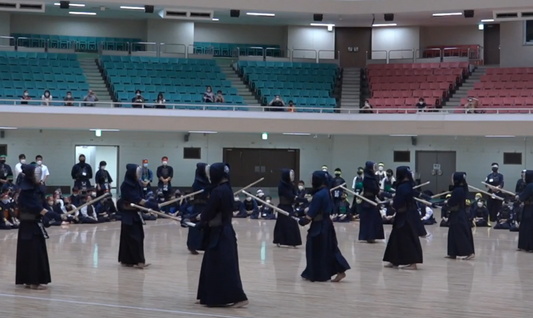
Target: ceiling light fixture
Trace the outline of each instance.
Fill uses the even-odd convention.
[[[311,26],[327,27],[331,27],[329,26],[335,27],[335,24],[319,23],[310,23]]]
[[[382,27],[397,26],[397,23],[385,23],[381,24],[373,24],[372,27]]]
[[[481,22],[483,23],[494,22],[494,19],[482,19]]]
[[[283,133],[283,135],[287,135],[302,136],[309,136],[312,134],[308,133],[303,133],[295,132],[293,133]]]
[[[121,130],[118,129],[88,129],[91,131],[98,131],[113,132],[117,132]]]
[[[212,21],[219,21],[219,18],[212,18]]]
[[[275,14],[273,13],[263,13],[251,12],[247,12],[246,15],[253,16],[270,17],[275,17]]]
[[[205,134],[215,134],[218,132],[214,131],[187,131],[190,133]]]
[[[0,130],[15,130],[19,128],[16,127],[0,127]]]
[[[403,134],[393,134],[389,136],[393,137],[417,137],[417,135]]]
[[[461,12],[452,12],[450,13],[436,13],[432,14],[433,17],[437,17],[452,16],[460,16],[464,14]]]
[[[489,138],[514,138],[517,136],[511,135],[487,135],[484,137]]]
[[[129,6],[120,6],[120,9],[133,10],[145,10],[145,7]]]
[[[94,12],[69,12],[69,14],[76,15],[89,15],[93,16],[98,15]]]
[[[83,4],[78,4],[70,3],[69,6],[72,7],[84,7],[87,5]],[[60,3],[54,3],[54,6],[60,6]]]

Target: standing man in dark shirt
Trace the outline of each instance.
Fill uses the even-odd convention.
[[[492,186],[500,189],[504,187],[504,176],[498,172],[500,166],[496,163],[492,163],[492,172],[486,177],[485,182]],[[500,200],[489,197],[487,201],[490,219],[491,223],[496,221],[496,217],[502,206],[502,201]],[[497,195],[500,191],[497,190],[491,187],[486,186],[489,193],[493,193]]]
[[[93,177],[92,167],[85,162],[86,158],[83,154],[79,154],[79,162],[72,167],[71,176],[75,181],[74,186],[83,191],[85,191],[91,187],[90,181]]]
[[[7,177],[11,175],[12,177],[13,173],[11,168],[7,163],[6,165],[6,160],[7,156],[5,155],[0,155],[0,186],[5,185],[3,184],[7,183]]]
[[[165,200],[169,200],[170,194],[172,188],[171,181],[173,177],[173,169],[172,167],[168,165],[168,157],[164,156],[162,159],[162,165],[157,168],[157,172],[156,173],[158,180],[158,188],[162,190],[165,198]]]

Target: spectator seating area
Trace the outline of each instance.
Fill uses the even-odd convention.
[[[440,45],[438,46],[428,46],[424,52],[424,57],[427,58],[439,57],[443,56],[448,57],[468,57],[471,59],[479,59],[480,49],[479,45]]]
[[[414,108],[420,97],[424,98],[428,107],[440,107],[443,101],[447,99],[450,95],[469,73],[468,66],[468,62],[449,62],[447,63],[421,63],[399,64],[373,64],[368,66],[367,75],[372,96],[369,103],[375,108],[392,108],[396,107],[407,108]]]
[[[101,37],[70,36],[49,35],[32,34],[15,34],[10,35],[18,39],[18,44],[27,47],[44,47],[44,43],[49,42],[50,48],[68,48],[71,42],[77,43],[75,49],[83,51],[97,51],[101,42],[105,43],[104,49],[109,50],[118,50],[120,51],[127,50],[128,46],[127,43],[141,42],[141,39],[129,38]]]
[[[231,82],[227,80],[225,75],[216,64],[214,60],[200,59],[188,59],[124,56],[102,56],[99,63],[103,69],[116,101],[121,102],[131,102],[136,90],[140,90],[147,103],[153,103],[156,99],[159,92],[164,94],[167,103],[196,104],[202,103],[203,94],[207,86],[211,86],[215,94],[219,89],[223,92],[226,104],[243,105],[243,98],[237,95],[237,90],[231,87]],[[201,106],[193,105],[183,105],[175,108],[188,109],[201,109]],[[209,109],[232,110],[229,106],[220,105]],[[239,107],[239,110],[247,110],[247,107]],[[168,104],[166,108],[173,108]],[[122,107],[131,107],[126,104]]]
[[[197,54],[203,54],[207,53],[212,48],[214,56],[219,57],[230,57],[233,55],[233,51],[238,48],[241,55],[250,56],[263,56],[263,49],[270,48],[277,49],[269,52],[268,56],[279,56],[280,52],[279,50],[280,46],[278,45],[256,44],[243,44],[227,43],[205,42],[194,42],[195,52]]]
[[[54,98],[62,100],[67,91],[71,91],[75,99],[81,99],[86,95],[89,88],[82,70],[75,54],[60,54],[28,52],[0,51],[0,98],[5,99],[20,99],[23,93],[23,91],[27,89],[34,100],[39,100],[45,90],[49,90]],[[55,102],[55,104],[61,105],[61,102]]]
[[[533,68],[486,68],[486,74],[481,76],[481,81],[474,84],[474,89],[467,92],[467,96],[479,99],[479,108],[528,108],[523,110],[507,110],[499,111],[499,113],[528,113],[529,109],[533,107]],[[466,104],[468,98],[464,98],[460,101],[462,106]],[[457,112],[464,112],[463,108],[461,107],[456,109]],[[487,110],[486,113],[495,113],[497,110]]]
[[[281,62],[245,61],[239,61],[237,66],[240,74],[245,81],[260,99],[263,105],[267,105],[277,94],[287,103],[290,99],[294,102],[297,111],[308,112],[318,112],[319,110],[308,109],[311,107],[320,107],[329,108],[327,111],[331,113],[336,106],[336,100],[331,97],[338,75],[338,66],[334,64],[328,64]]]

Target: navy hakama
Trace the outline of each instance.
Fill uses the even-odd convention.
[[[466,181],[463,173],[454,173],[454,181],[455,187],[452,192],[451,196],[448,200],[447,205],[449,213],[449,226],[447,242],[448,243],[447,252],[448,257],[454,258],[459,256],[463,257],[475,254],[474,244],[472,232],[470,224],[468,220],[469,215],[467,213],[465,209],[467,189]]]
[[[371,204],[364,200],[363,200],[360,206],[359,215],[360,223],[360,227],[358,239],[361,241],[366,241],[371,242],[385,238],[384,233],[382,217],[378,207]],[[373,169],[374,167],[374,163],[369,161],[365,165],[363,183],[363,191],[362,195],[368,199],[368,200],[375,201],[375,197],[380,193],[380,186]]]
[[[274,236],[273,243],[275,244],[289,246],[297,246],[302,245],[302,241],[300,231],[298,224],[295,220],[288,216],[278,213],[278,215],[274,229]],[[281,179],[278,188],[278,192],[280,201],[279,208],[287,212],[292,216],[296,215],[294,214],[293,206],[297,197],[297,193],[290,177],[291,173],[291,169],[283,169],[281,173]]]
[[[37,222],[35,221],[21,221],[18,233],[17,248],[16,271],[16,284],[33,285],[43,285],[51,283],[51,279],[50,268],[45,238]]]
[[[119,254],[118,259],[119,263],[126,265],[136,265],[140,263],[145,263],[144,248],[144,230],[142,222],[134,222],[131,224],[127,224],[123,222],[121,225],[120,241],[119,248]],[[132,212],[121,211],[122,215],[127,214]]]
[[[527,185],[523,191],[519,195],[519,200],[524,203],[524,207],[522,213],[521,220],[519,228],[518,249],[521,250],[531,252],[533,251],[533,171],[528,169],[525,173],[525,181]]]

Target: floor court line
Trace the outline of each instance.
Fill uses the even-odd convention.
[[[98,306],[103,307],[123,309],[140,310],[144,311],[165,313],[186,315],[207,317],[226,318],[246,318],[248,317],[214,314],[173,310],[161,309],[145,307],[138,307],[122,305],[118,305],[102,303],[89,302],[70,300],[40,297],[18,295],[10,294],[6,294],[0,293],[0,297],[4,297],[35,300],[54,302],[73,304],[84,305]]]

